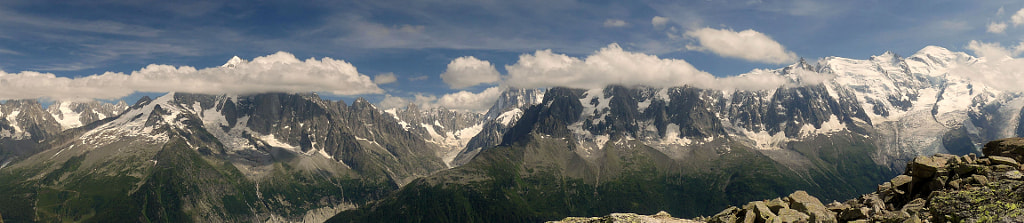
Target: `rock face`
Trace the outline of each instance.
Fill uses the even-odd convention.
[[[9,100],[0,104],[0,170],[12,163],[37,153],[44,149],[40,143],[57,135],[61,132],[61,125],[48,113],[44,110],[39,102],[34,100]]]
[[[320,221],[343,210],[372,201],[414,179],[445,168],[443,161],[436,154],[439,148],[405,129],[390,116],[360,97],[350,105],[337,101],[325,100],[314,94],[263,94],[238,96],[172,93],[153,99],[145,97],[118,115],[78,127],[61,131],[62,126],[36,102],[9,101],[1,106],[0,133],[13,132],[11,139],[41,144],[41,151],[9,165],[0,162],[0,208],[9,222],[37,221],[52,222],[73,219],[78,221],[121,222],[163,221],[236,222]],[[0,138],[0,153],[7,152],[6,141]]]
[[[702,222],[700,221],[674,218],[669,214],[663,211],[653,215],[642,215],[631,213],[613,213],[603,217],[592,217],[588,218],[582,217],[569,217],[559,221],[549,221],[546,223],[691,223]]]
[[[801,190],[786,197],[769,201],[756,201],[740,207],[731,207],[707,220],[711,222],[906,222],[921,222],[925,220],[933,222],[991,222],[1024,222],[1024,210],[1018,206],[1024,201],[1024,183],[1019,162],[1009,157],[1021,157],[1024,153],[1024,138],[1000,139],[987,144],[984,149],[986,157],[978,158],[973,154],[962,156],[939,154],[928,157],[918,157],[908,164],[906,172],[879,186],[878,191],[840,203],[836,202],[825,205]],[[764,214],[766,208],[770,214]]]
[[[748,203],[741,208],[731,207],[708,219],[708,222],[817,222],[837,222],[835,213],[820,202],[817,198],[810,195],[804,191],[796,191],[788,196],[769,201],[756,201]]]
[[[990,156],[998,156],[1007,157],[1011,158],[1015,160],[1019,163],[1024,161],[1024,142],[1024,138],[1008,138],[1004,139],[997,140],[987,143],[983,149],[983,153]]]

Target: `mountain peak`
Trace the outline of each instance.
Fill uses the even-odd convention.
[[[916,52],[915,55],[950,55],[955,53],[943,47],[931,45],[929,45]]]
[[[246,62],[248,62],[247,61],[237,56],[234,56],[230,59],[223,65],[220,67],[235,67],[239,64]]]

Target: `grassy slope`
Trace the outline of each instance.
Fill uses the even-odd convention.
[[[890,174],[869,160],[872,148],[862,140],[851,138],[818,139],[823,141],[797,145],[793,148],[808,157],[814,167],[804,173],[798,173],[753,150],[732,144],[731,152],[719,154],[713,151],[694,151],[689,162],[666,162],[665,157],[646,147],[605,147],[607,152],[596,164],[580,164],[574,152],[555,141],[535,136],[526,143],[486,150],[467,165],[413,182],[386,199],[356,210],[344,212],[329,221],[336,222],[530,222],[559,219],[568,216],[597,216],[615,212],[654,213],[662,209],[679,216],[711,215],[729,205],[781,196],[798,189],[807,190],[814,194],[837,198],[851,196],[873,189],[876,183]],[[807,173],[813,177],[814,182],[800,176]],[[823,143],[837,146],[824,148]]]

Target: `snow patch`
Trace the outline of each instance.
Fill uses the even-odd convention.
[[[644,100],[645,101],[638,102],[638,112],[640,112],[642,114],[650,106],[653,101],[653,99],[649,99],[651,98]]]
[[[522,110],[518,108],[514,108],[514,109],[507,111],[503,113],[497,118],[496,119],[497,122],[502,124],[504,126],[508,126],[512,123],[516,121],[522,116],[523,112]]]
[[[275,134],[267,134],[269,135],[260,136],[259,138],[263,141],[269,146],[287,149],[289,150],[298,152],[298,148],[289,144],[280,141],[273,135]]]
[[[70,102],[61,102],[58,106],[58,111],[60,112],[60,116],[54,116],[57,122],[62,126],[62,130],[64,130],[79,127],[83,125],[80,120],[81,114],[73,111],[70,107]]]
[[[813,124],[807,123],[803,124],[800,130],[800,137],[809,137],[817,135],[826,135],[844,130],[846,130],[846,126],[842,123],[839,120],[835,115],[831,115],[828,121],[822,123],[820,128],[814,128]]]
[[[12,112],[6,117],[6,119],[13,129],[13,133],[8,133],[9,137],[11,137],[15,139],[23,139],[31,136],[31,134],[22,130],[18,122],[17,118],[20,114],[22,112],[17,110]]]
[[[680,128],[677,124],[673,123],[669,123],[666,128],[665,136],[660,143],[663,145],[673,144],[685,146],[690,145],[693,141],[688,138],[683,138],[679,137],[680,133]]]

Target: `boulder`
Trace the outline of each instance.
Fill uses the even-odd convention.
[[[1004,177],[1008,179],[1019,180],[1023,178],[1024,178],[1024,174],[1017,170],[1013,170],[1005,173],[1004,172]]]
[[[841,214],[840,212],[839,219],[837,220],[846,221],[850,221],[860,219],[866,219],[871,210],[869,208],[865,207],[860,207],[862,208],[855,208],[844,210]]]
[[[780,198],[776,198],[764,203],[766,204],[766,206],[774,213],[778,213],[780,209],[789,208],[788,202],[784,201]]]
[[[820,200],[810,195],[804,191],[799,190],[787,196],[790,200],[789,206],[795,210],[806,213],[810,216],[812,221],[817,222],[836,222],[835,215],[824,206],[820,201]]]
[[[977,164],[968,164],[966,165],[959,165],[954,168],[955,173],[958,175],[967,175],[976,172],[977,168],[978,170],[979,168]]]
[[[757,215],[754,210],[746,209],[744,212],[743,223],[756,223],[758,218]]]
[[[983,147],[982,151],[984,155],[989,157],[994,156],[998,156],[1007,157],[1011,158],[1015,160],[1019,163],[1024,162],[1024,138],[1007,138],[989,142]]]
[[[943,168],[948,160],[948,157],[946,159],[939,157],[918,156],[920,157],[915,158],[912,162],[908,163],[908,170],[911,170],[910,175],[919,178],[929,178],[933,176],[941,168]]]
[[[988,181],[987,177],[986,177],[982,175],[973,175],[972,177],[975,183],[979,184],[984,185],[988,184],[989,181]]]
[[[772,210],[768,207],[766,203],[762,201],[755,201],[757,202],[753,202],[753,209],[757,215],[759,219],[766,221],[773,219],[776,217],[776,213],[775,215]]]
[[[780,209],[777,219],[776,217],[772,222],[777,222],[781,223],[788,222],[807,222],[811,221],[811,217],[806,214],[793,209]]]
[[[996,172],[1005,172],[1013,170],[1017,170],[1019,168],[1016,166],[1014,166],[1002,164],[992,165],[992,170]]]
[[[926,200],[921,198],[917,198],[908,203],[903,206],[902,211],[909,212],[907,213],[915,214],[924,209],[927,201]]]
[[[743,209],[738,208],[734,206],[731,206],[717,214],[712,217],[708,222],[713,222],[730,223],[737,222],[741,219],[736,215]]]
[[[948,184],[948,186],[952,188],[952,189],[959,190],[962,188],[963,184],[963,179],[957,179],[950,181]]]
[[[890,180],[891,186],[894,188],[899,188],[904,186],[905,185],[910,183],[914,179],[910,176],[906,175],[899,175]]]
[[[989,156],[990,161],[995,165],[1000,165],[1000,164],[1004,165],[1008,165],[1016,168],[1020,166],[1019,162],[1018,162],[1012,158],[1001,156]]]

